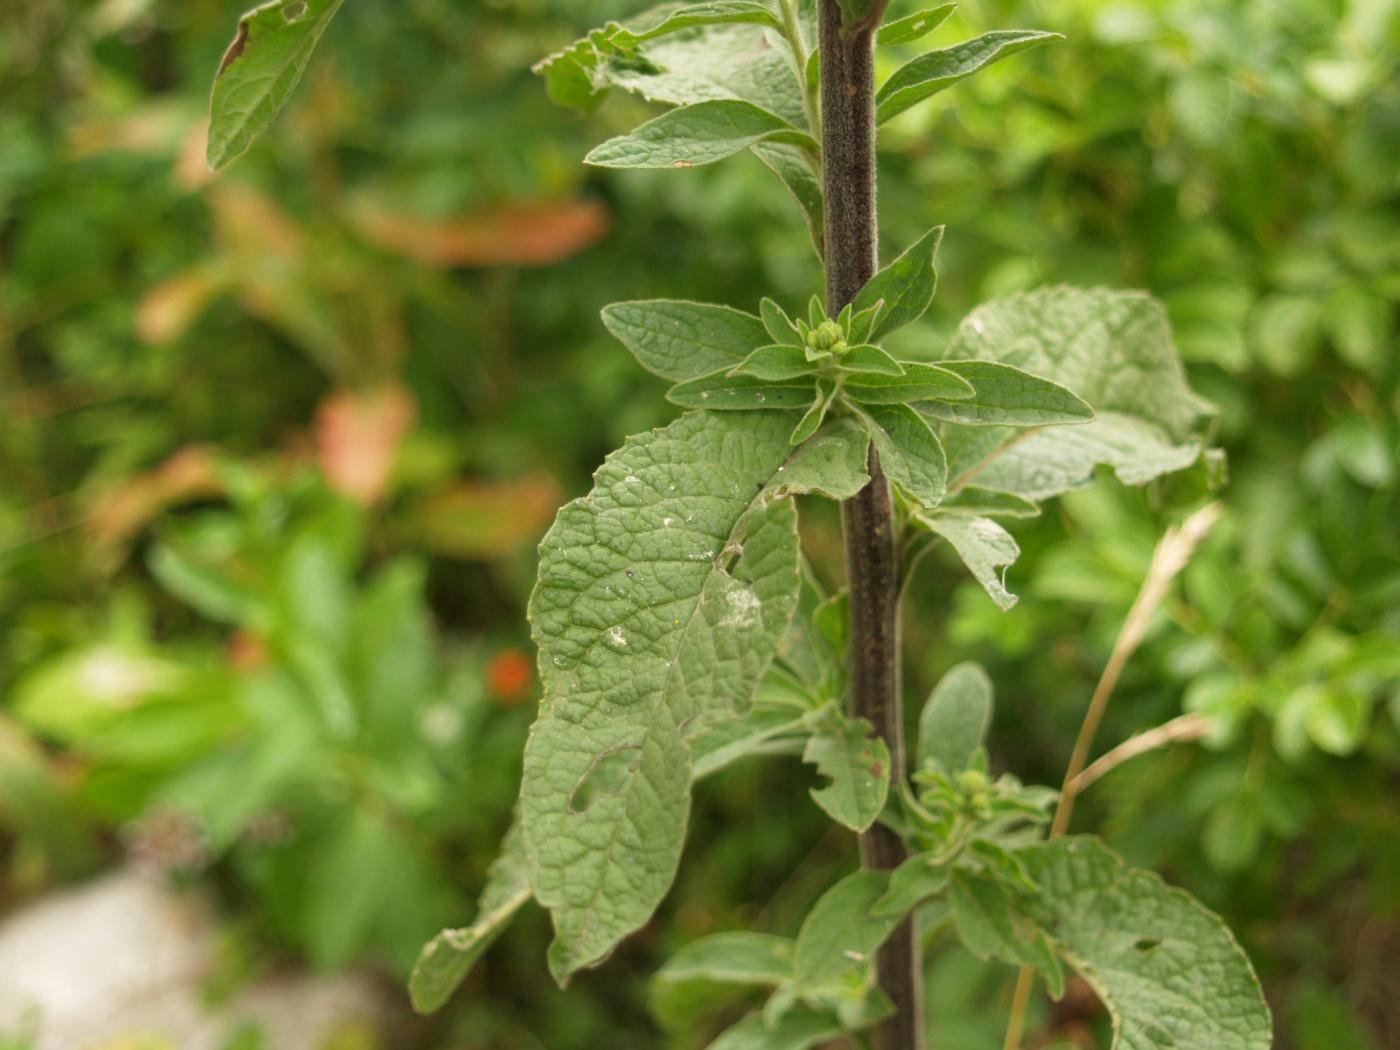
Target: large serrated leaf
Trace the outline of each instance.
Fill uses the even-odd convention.
[[[655,374],[674,381],[683,381],[733,367],[741,362],[755,349],[770,341],[762,321],[756,316],[724,306],[673,300],[650,300],[617,303],[606,307],[601,314],[607,330],[629,349],[643,367]]]
[[[595,963],[650,916],[672,882],[686,831],[691,773],[688,740],[747,707],[793,612],[799,588],[794,506],[781,495],[798,489],[800,475],[845,494],[855,481],[803,463],[806,446],[794,452],[788,443],[792,419],[782,412],[690,413],[665,428],[631,439],[599,469],[591,495],[565,506],[541,546],[540,576],[529,605],[545,696],[526,748],[521,803],[532,890],[555,920],[550,967],[561,983],[578,968]]]
[[[1049,40],[1062,38],[1057,33],[1028,30],[997,30],[947,48],[933,51],[910,61],[894,73],[881,87],[877,95],[877,121],[883,123],[916,104],[975,74],[992,63]]]
[[[594,166],[620,168],[683,168],[709,164],[737,154],[754,145],[765,142],[780,142],[805,146],[815,151],[817,145],[803,132],[799,131],[781,117],[746,101],[720,99],[679,107],[649,121],[630,133],[613,138],[593,149],[584,160]]]
[[[219,169],[246,151],[253,139],[270,125],[297,85],[320,38],[341,5],[342,0],[272,0],[243,14],[235,38],[222,59],[212,90],[206,158],[210,169]]]
[[[1180,889],[1169,887],[1155,873],[1133,869],[1095,839],[1076,837],[1052,841],[1021,852],[1029,872],[1041,888],[1040,898],[1025,907],[1047,932],[1056,948],[1088,982],[1113,1015],[1113,1050],[1161,1050],[1208,1047],[1212,1050],[1266,1050],[1272,1043],[1269,1011],[1248,958],[1221,919]]]
[[[949,459],[950,486],[955,492],[969,483],[1038,501],[1090,483],[1096,465],[1109,464],[1122,482],[1137,485],[1192,464],[1204,451],[1202,432],[1211,407],[1190,390],[1161,304],[1143,293],[1058,286],[987,303],[964,319],[943,355],[950,360],[978,359],[1010,365],[1070,389],[1096,412],[1093,421],[1031,432],[995,426],[940,425],[939,432]]]
[[[500,855],[492,865],[487,883],[479,899],[477,916],[470,926],[461,929],[445,930],[425,946],[412,973],[409,988],[414,1010],[425,1014],[434,1012],[444,1005],[468,973],[531,895],[519,821],[513,823],[502,844]]]

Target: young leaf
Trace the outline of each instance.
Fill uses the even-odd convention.
[[[776,381],[790,380],[814,372],[814,367],[800,348],[789,345],[771,345],[757,348],[728,374],[748,376],[763,380]]]
[[[804,344],[794,324],[780,305],[770,298],[764,297],[760,303],[760,313],[762,322],[772,341],[775,344],[802,349]]]
[[[854,372],[872,375],[893,376],[904,376],[906,367],[877,346],[869,345],[856,345],[851,347],[840,357],[840,364],[843,369]]]
[[[801,211],[817,256],[822,257],[824,240],[824,191],[810,152],[798,146],[779,142],[765,141],[750,146],[751,152],[778,177],[787,192]]]
[[[877,450],[885,473],[917,504],[926,508],[934,508],[940,503],[946,489],[947,468],[943,450],[937,438],[921,417],[905,404],[872,407],[860,415]]]
[[[1189,390],[1162,305],[1142,293],[1076,289],[1061,286],[995,301],[977,309],[963,321],[946,351],[949,358],[995,361],[1017,367],[1071,389],[1095,410],[1095,420],[1071,427],[1056,427],[1029,433],[1003,427],[940,427],[956,489],[970,483],[1038,501],[1091,482],[1096,464],[1109,464],[1123,483],[1138,484],[1191,465],[1203,452],[1202,430],[1211,407]]]
[[[882,47],[907,43],[920,39],[937,29],[952,13],[957,4],[949,3],[907,16],[887,23],[880,28],[877,35],[877,44]]]
[[[828,786],[810,791],[813,799],[836,822],[859,833],[868,830],[883,809],[890,784],[889,753],[883,740],[875,736],[869,721],[843,719],[839,724],[821,728],[811,736],[803,755],[803,761],[816,766],[820,774],[830,780]]]
[[[853,300],[856,311],[868,310],[883,300],[884,305],[876,317],[870,340],[875,343],[886,335],[919,319],[926,311],[934,298],[937,281],[935,260],[945,227],[939,226],[932,229],[891,263],[870,279]]]
[[[500,854],[491,867],[487,883],[479,899],[477,916],[470,926],[461,929],[445,930],[424,947],[411,976],[409,988],[414,1010],[423,1014],[435,1012],[445,1004],[467,974],[531,896],[520,825],[518,821],[513,822],[502,843]]]
[[[958,374],[934,365],[906,362],[903,366],[904,372],[902,376],[866,375],[853,376],[846,381],[845,389],[852,399],[865,404],[881,405],[931,401],[959,401],[976,396],[973,386]]]
[[[1113,1050],[1158,1050],[1165,1047],[1209,1047],[1213,1050],[1266,1050],[1272,1043],[1270,1014],[1250,962],[1223,921],[1183,891],[1168,886],[1154,873],[1131,868],[1097,840],[1084,837],[1061,838],[1020,852],[1042,893],[1024,907],[1051,935],[1053,945],[1093,988],[1113,1016]]]
[[[710,1006],[728,990],[750,986],[776,986],[791,977],[795,942],[787,938],[747,931],[735,931],[711,935],[686,945],[654,974],[649,983],[649,997],[653,1014],[667,1026],[677,1026],[706,1011],[697,1007]]]
[[[973,75],[992,63],[1049,40],[1063,38],[1058,33],[1024,30],[997,30],[947,48],[930,52],[905,64],[886,81],[877,94],[877,121],[882,124],[916,104]]]
[[[725,306],[668,300],[617,302],[602,311],[603,324],[626,347],[649,372],[674,381],[683,381],[739,365],[754,349],[770,341],[762,321],[755,316]]]
[[[780,117],[748,102],[736,100],[714,100],[680,107],[653,119],[628,134],[616,137],[594,148],[584,159],[593,166],[620,168],[685,168],[717,162],[762,141],[775,140],[817,149],[812,139]]]
[[[218,170],[246,151],[254,138],[265,131],[291,95],[304,72],[315,47],[343,0],[271,0],[242,15],[235,38],[223,57],[213,85],[206,157],[210,170]]]
[[[940,366],[964,379],[975,389],[974,395],[953,405],[931,405],[924,408],[925,413],[940,420],[967,425],[995,425],[1029,427],[1085,423],[1093,420],[1095,411],[1078,396],[1059,384],[1008,365],[985,361],[940,361]]]
[[[1013,564],[1020,554],[1020,549],[1013,537],[996,522],[986,518],[971,518],[958,515],[917,515],[919,522],[948,541],[978,582],[1003,612],[1013,607],[1019,599],[1005,588],[1003,572],[996,571]]]
[[[918,768],[931,762],[945,773],[955,775],[966,768],[974,752],[985,743],[993,708],[993,686],[985,670],[976,662],[964,662],[955,666],[946,673],[931,693],[920,715],[917,752]]]
[[[949,889],[949,900],[959,939],[974,954],[983,959],[998,958],[1016,965],[1030,965],[1040,970],[1054,996],[1063,995],[1063,975],[1057,958],[1044,931],[1016,907],[1016,898],[998,881],[959,870],[954,872]]]
[[[788,444],[791,415],[773,412],[689,413],[668,427],[631,439],[598,470],[591,494],[564,507],[541,545],[539,580],[529,605],[545,696],[526,748],[521,803],[532,890],[552,914],[557,937],[550,950],[550,968],[559,981],[604,957],[620,939],[646,921],[670,885],[684,840],[692,776],[688,741],[748,705],[794,610],[799,583],[795,514],[791,501],[780,498],[811,480],[832,486],[838,499],[855,493],[840,486],[857,480],[831,473],[832,457],[810,461]]]
[[[950,870],[947,865],[933,863],[929,854],[921,854],[908,858],[891,873],[888,891],[872,905],[872,915],[901,918],[946,889],[950,878]]]
[[[833,381],[826,379],[818,379],[816,383],[816,396],[811,406],[795,427],[790,437],[790,444],[799,445],[808,439],[819,429],[834,398],[836,386]]]
[[[681,407],[721,411],[794,408],[805,408],[811,403],[815,389],[813,379],[809,377],[783,381],[766,380],[744,375],[731,376],[727,370],[677,384],[667,394],[667,399]]]
[[[875,952],[899,923],[899,917],[877,916],[871,911],[874,905],[885,893],[889,885],[889,872],[868,869],[857,871],[845,877],[819,898],[801,926],[795,951],[794,990],[800,995],[848,990],[850,974],[864,972]]]

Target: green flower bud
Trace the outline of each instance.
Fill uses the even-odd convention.
[[[825,320],[819,326],[808,333],[806,338],[807,346],[812,350],[837,354],[844,353],[847,348],[844,333],[840,325],[830,320]]]

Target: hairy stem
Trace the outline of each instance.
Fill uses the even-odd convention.
[[[849,303],[877,270],[877,249],[873,24],[850,31],[844,30],[838,0],[820,0],[821,110],[825,203],[827,310],[833,316]],[[891,492],[873,447],[869,455],[870,484],[842,507],[850,604],[850,669],[852,714],[869,720],[890,749],[892,779],[906,776],[899,684],[899,569]],[[878,1050],[919,1050],[922,1044],[922,977],[916,932],[911,918],[900,926],[880,950],[876,960],[879,985],[895,1005],[896,1013],[876,1030]],[[907,856],[902,841],[894,832],[878,823],[860,837],[861,862],[868,868],[893,869]]]

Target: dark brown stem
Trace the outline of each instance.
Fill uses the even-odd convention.
[[[825,251],[828,314],[834,315],[855,297],[877,269],[876,177],[873,24],[846,32],[838,0],[820,0],[821,112],[825,201]],[[852,714],[870,721],[889,747],[892,778],[906,776],[899,680],[898,563],[890,489],[873,446],[869,454],[870,484],[842,506],[850,603],[850,666]],[[879,951],[877,958],[878,983],[894,1004],[897,1012],[876,1030],[878,1050],[918,1050],[922,1045],[922,976],[916,933],[912,921],[905,921]],[[902,841],[895,833],[878,823],[860,837],[862,865],[876,869],[893,869],[907,856]]]

